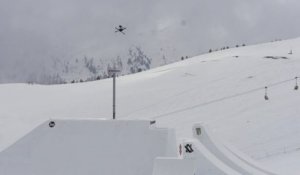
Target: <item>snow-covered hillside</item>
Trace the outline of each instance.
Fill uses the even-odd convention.
[[[190,137],[192,125],[196,122],[204,122],[219,136],[248,155],[281,174],[298,174],[300,169],[297,164],[300,159],[300,121],[299,114],[300,91],[294,90],[296,76],[300,76],[300,39],[290,40],[237,48],[221,51],[199,56],[169,65],[143,72],[126,76],[122,76],[117,79],[117,118],[128,119],[157,119],[157,125],[163,127],[175,127],[178,137]],[[0,85],[0,148],[4,149],[38,125],[49,118],[112,118],[112,79],[106,79],[98,81],[85,83],[45,86],[40,85],[14,84]],[[268,86],[268,94],[269,100],[264,100],[265,90],[264,86]],[[292,50],[293,54],[288,54]]]

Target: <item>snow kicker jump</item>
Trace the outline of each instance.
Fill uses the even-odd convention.
[[[275,174],[261,167],[256,163],[248,157],[235,149],[219,141],[205,126],[200,124],[196,124],[193,129],[193,133],[194,137],[198,140],[212,153],[220,160],[226,164],[228,166],[238,172],[244,175],[275,175]]]
[[[218,141],[203,125],[199,124],[194,125],[193,130],[193,138],[184,140],[177,148],[177,142],[174,130],[170,129],[157,128],[152,122],[148,121],[104,120],[94,119],[86,120],[58,120],[48,121],[42,124],[7,149],[0,153],[0,175],[32,175],[36,174],[43,175],[81,175],[85,174],[94,175],[194,175],[276,175],[259,166],[249,158],[238,151]]]
[[[145,175],[152,175],[153,164],[155,157],[177,156],[176,143],[170,143],[176,140],[174,131],[169,129],[158,129],[151,125],[149,121],[93,120],[56,120],[46,122],[42,124],[0,154],[0,175],[86,175]]]
[[[155,164],[154,171],[154,175],[175,175],[179,174],[192,175],[201,175],[205,174],[212,175],[275,175],[275,174],[261,167],[252,160],[245,155],[231,147],[222,143],[212,135],[209,131],[205,126],[200,124],[196,124],[193,128],[193,132],[194,138],[192,139],[184,140],[180,147],[183,149],[181,158],[157,158]],[[185,170],[185,173],[177,173],[182,171]]]

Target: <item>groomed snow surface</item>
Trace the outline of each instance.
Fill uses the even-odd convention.
[[[294,90],[296,76],[300,76],[300,39],[290,40],[237,48],[221,51],[199,56],[183,61],[136,74],[117,78],[117,119],[155,119],[158,127],[175,128],[178,138],[192,137],[191,127],[196,123],[204,123],[217,136],[278,174],[291,175],[298,174],[300,170],[299,162],[300,158],[300,122],[299,113],[300,91]],[[3,150],[40,124],[52,118],[112,118],[112,79],[104,80],[86,83],[48,86],[21,84],[6,84],[0,85],[0,149]],[[264,86],[268,86],[268,93],[269,101],[264,99],[265,91]],[[288,53],[292,50],[293,54]]]
[[[0,174],[11,175],[30,175],[34,174],[53,175],[80,175],[84,174],[95,175],[101,174],[106,175],[199,175],[207,174],[212,175],[276,175],[261,167],[247,157],[228,147],[226,148],[208,129],[201,125],[196,124],[193,129],[194,137],[186,139],[178,142],[174,129],[157,128],[152,121],[132,120],[110,120],[88,119],[71,119],[67,120],[56,120],[46,121],[11,146],[0,153]]]
[[[45,122],[7,149],[0,153],[0,174],[7,175],[82,175],[86,174],[91,175],[152,175],[153,162],[156,157],[164,157],[175,156],[177,152],[174,131],[167,129],[158,129],[150,126],[150,121],[130,121],[94,120],[53,120],[55,124],[50,126],[50,121]]]

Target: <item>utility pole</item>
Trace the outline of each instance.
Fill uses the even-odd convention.
[[[113,78],[113,120],[117,119],[116,118],[116,75],[119,71],[120,73],[120,70],[114,67],[115,68],[112,68],[108,69],[108,73],[111,77],[112,74]],[[126,28],[121,25],[119,25],[118,29],[116,26],[115,29],[116,29],[115,33],[118,32],[119,32],[125,35],[125,33],[123,32]]]
[[[121,71],[117,69],[110,69],[109,68],[108,73],[113,76],[113,120],[117,119],[116,118],[116,74]]]

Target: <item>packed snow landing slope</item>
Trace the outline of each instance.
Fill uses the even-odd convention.
[[[293,78],[300,75],[300,39],[291,40],[238,48],[207,54],[145,72],[117,78],[117,117],[132,119],[156,119],[158,126],[175,127],[179,137],[185,136],[190,137],[193,123],[204,122],[219,136],[250,156],[265,163],[282,174],[296,174],[300,169],[296,164],[300,159],[300,155],[298,151],[300,147],[300,122],[299,113],[300,91],[293,91],[294,83]],[[5,148],[39,124],[50,118],[79,118],[86,117],[107,118],[111,117],[112,89],[112,83],[111,79],[94,82],[53,86],[47,86],[20,84],[12,84],[0,85],[0,103],[1,107],[0,114],[0,143],[1,149]],[[264,86],[276,84],[268,88],[269,101],[264,101]],[[286,57],[289,59],[281,59],[264,58],[267,56],[278,57]],[[288,55],[291,49],[293,50],[293,55]],[[292,80],[279,84],[285,80]]]

